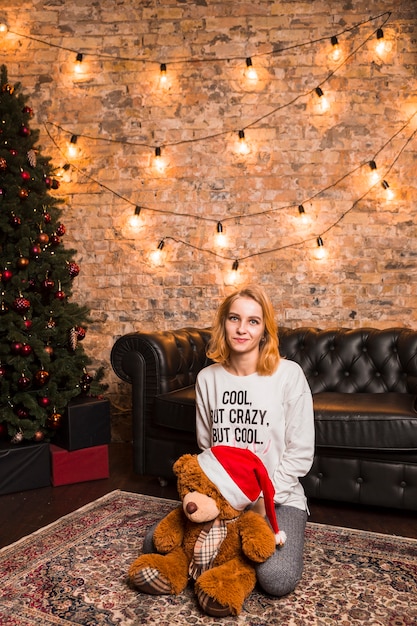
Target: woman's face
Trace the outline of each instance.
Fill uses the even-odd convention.
[[[236,355],[241,354],[248,354],[254,352],[258,353],[260,342],[264,334],[265,327],[262,308],[256,301],[251,298],[240,296],[231,305],[225,323],[225,333],[226,341],[232,353]]]

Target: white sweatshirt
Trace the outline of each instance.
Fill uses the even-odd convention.
[[[207,367],[199,372],[196,383],[196,419],[197,441],[201,450],[217,445],[227,445],[249,449],[260,457],[267,469],[275,488],[275,502],[307,510],[306,497],[298,478],[307,474],[312,464],[314,452],[314,421],[311,391],[302,369],[296,362],[281,359],[276,372],[270,376],[261,376],[256,373],[248,376],[237,376],[227,372],[223,366],[217,363]]]

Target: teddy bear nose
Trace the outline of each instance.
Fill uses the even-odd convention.
[[[192,514],[196,512],[198,508],[196,504],[193,502],[189,502],[186,506],[186,512],[191,515]]]

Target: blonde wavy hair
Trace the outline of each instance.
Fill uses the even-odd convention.
[[[219,306],[212,329],[211,337],[208,343],[207,350],[207,357],[216,362],[226,365],[229,363],[230,355],[230,349],[226,341],[225,324],[232,305],[239,297],[251,298],[261,306],[263,317],[264,327],[264,336],[260,344],[259,351],[259,355],[256,372],[260,375],[271,375],[277,368],[280,360],[279,349],[278,330],[275,318],[273,307],[269,298],[263,289],[256,285],[249,285],[229,295]]]

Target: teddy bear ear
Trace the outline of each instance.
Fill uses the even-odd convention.
[[[196,458],[196,455],[186,454],[182,456],[174,463],[173,467],[173,471],[176,476],[183,472],[184,468],[189,464],[191,460]]]

